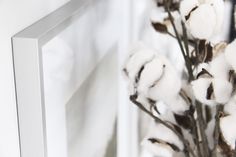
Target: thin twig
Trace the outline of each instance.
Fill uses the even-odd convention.
[[[222,111],[223,113],[223,110],[224,106],[222,105],[217,105],[216,108],[215,122],[214,137],[214,147],[211,154],[211,157],[217,157],[217,147],[219,143],[220,131],[220,115]]]
[[[139,102],[137,100],[137,94],[133,95],[131,95],[130,98],[131,101],[138,107],[143,111],[153,118],[156,121],[160,123],[174,132],[183,143],[187,151],[186,153],[190,153],[192,156],[193,157],[197,157],[194,153],[194,152],[190,146],[188,141],[175,129],[174,128],[173,126],[167,123],[154,115],[148,110]],[[186,156],[188,156],[187,154]]]
[[[196,104],[197,119],[199,130],[200,136],[202,137],[200,137],[202,141],[202,147],[201,145],[202,151],[202,155],[205,157],[209,157],[209,150],[207,137],[205,131],[204,122],[205,124],[202,112],[202,104],[198,101],[194,102],[196,103],[195,106]]]
[[[184,23],[183,22],[182,20],[181,22],[183,34],[183,39],[186,52],[186,65],[188,69],[189,75],[189,81],[192,81],[194,79],[192,66],[191,63],[189,51],[189,43],[187,35],[187,30]]]
[[[167,30],[167,34],[176,39],[176,36],[175,36],[171,33],[168,31]]]

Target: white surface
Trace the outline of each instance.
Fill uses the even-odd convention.
[[[0,129],[0,157],[19,157],[20,155],[19,151],[18,136],[17,118],[15,98],[14,88],[13,71],[12,57],[11,42],[11,37],[16,33],[23,29],[65,3],[69,0],[20,0],[22,1],[14,0],[0,0],[0,44],[1,42],[0,51],[0,72],[1,76],[0,83]]]
[[[43,46],[44,89],[45,89],[46,116],[48,155],[50,157],[66,157],[83,156],[91,157],[98,156],[103,157],[106,151],[108,143],[112,136],[116,114],[117,100],[117,88],[110,88],[117,85],[117,71],[116,56],[102,61],[103,69],[93,75],[95,69],[107,53],[117,53],[117,47],[119,34],[122,30],[117,27],[120,21],[117,16],[122,9],[118,9],[117,5],[112,0],[104,1],[90,7],[71,25],[64,30],[56,37]],[[107,91],[110,91],[106,95],[112,94],[109,98],[103,97]],[[95,137],[98,140],[97,142],[93,142]],[[67,148],[67,141],[70,142]],[[71,103],[66,106],[68,101]],[[93,137],[98,134],[101,136]],[[89,78],[95,76],[97,78]],[[81,125],[84,127],[81,129]]]

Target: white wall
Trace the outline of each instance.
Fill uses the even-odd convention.
[[[20,155],[18,140],[18,133],[17,118],[14,88],[13,66],[12,59],[11,41],[11,37],[18,32],[41,18],[62,5],[69,0],[0,0],[0,157],[19,157]]]

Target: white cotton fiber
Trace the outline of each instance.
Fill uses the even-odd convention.
[[[226,114],[235,115],[236,117],[236,102],[235,98],[231,98],[231,100],[225,105],[224,106],[224,111]]]
[[[187,24],[191,34],[196,38],[201,39],[209,39],[213,34],[216,24],[216,16],[214,8],[209,4],[201,4],[197,9],[192,12],[190,17],[187,22]]]
[[[229,44],[228,45],[225,50],[225,56],[228,63],[232,66],[235,71],[236,69],[236,40],[235,40]]]
[[[220,53],[222,54],[218,54],[209,64],[210,64],[210,70],[209,72],[216,78],[225,79],[223,80],[228,80],[229,76],[230,65],[227,63],[224,53]]]
[[[165,65],[161,59],[157,57],[154,58],[154,59],[146,64],[141,74],[140,79],[138,85],[138,89],[139,93],[145,93],[147,96],[147,93],[149,89],[155,82],[156,81],[162,78],[162,77],[165,73]]]
[[[189,109],[189,106],[185,101],[180,95],[176,95],[176,97],[170,98],[167,102],[170,110],[175,113],[180,114],[181,114],[185,111]]]
[[[144,148],[146,150],[152,154],[153,155],[161,157],[173,157],[174,151],[167,145],[155,143],[153,143],[147,139],[144,139],[141,144]]]
[[[227,116],[220,119],[220,128],[222,132],[224,139],[229,146],[230,144],[231,149],[235,149],[236,133],[236,126],[235,124],[236,120],[236,116],[232,115],[228,116]]]
[[[207,94],[207,90],[210,85],[212,81],[212,79],[210,78],[200,78],[196,80],[191,82],[192,88],[194,94],[196,99],[205,104],[208,105],[212,106],[216,104],[217,103],[213,100],[209,99],[209,100],[206,98]]]
[[[148,133],[145,138],[145,140],[149,139],[150,138],[154,138],[159,139],[163,141],[168,142],[168,143],[176,145],[180,150],[183,150],[184,147],[183,144],[175,133],[163,125],[161,124],[153,124],[150,128]]]
[[[185,149],[184,148],[183,144],[175,133],[169,129],[165,126],[161,124],[156,124],[155,126],[151,127],[150,131],[148,135],[162,140],[168,142],[172,144],[174,144],[181,150]]]
[[[181,0],[180,7],[180,12],[182,16],[182,17],[185,21],[185,16],[187,16],[193,8],[194,8],[199,5],[199,4],[198,0],[183,0],[182,2]]]
[[[225,80],[221,79],[216,79],[216,78],[212,80],[214,92],[215,101],[220,104],[224,104],[228,102],[231,96],[232,92],[232,84],[229,82]]]
[[[207,0],[208,3],[212,6],[213,6],[216,16],[216,22],[215,33],[219,33],[221,31],[224,20],[225,12],[224,14],[225,8],[224,10],[225,6],[224,1],[222,0]]]
[[[131,55],[129,59],[128,57],[128,60],[124,68],[125,68],[128,73],[128,76],[131,81],[134,81],[137,74],[142,66],[147,62],[153,59],[151,58],[154,58],[155,54],[155,52],[154,51],[149,49],[141,48],[142,49],[138,49],[132,54]]]

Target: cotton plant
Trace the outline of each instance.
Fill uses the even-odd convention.
[[[125,63],[123,71],[129,83],[130,100],[139,108],[153,119],[153,123],[141,144],[145,149],[155,156],[160,157],[174,157],[178,156],[195,157],[216,157],[220,156],[231,157],[236,157],[236,75],[236,40],[230,43],[222,41],[217,43],[212,39],[220,33],[222,28],[224,17],[224,0],[157,0],[157,6],[162,8],[163,12],[159,18],[154,16],[151,24],[156,32],[166,35],[177,40],[180,49],[186,65],[180,74],[170,60],[160,52],[160,50],[153,49],[144,44],[139,43],[139,45],[132,49],[130,54]]]

